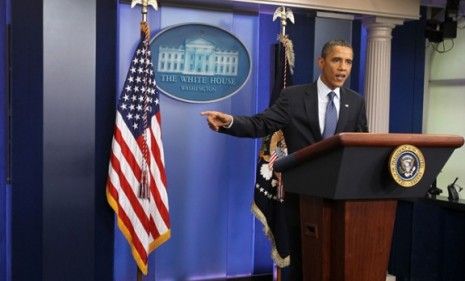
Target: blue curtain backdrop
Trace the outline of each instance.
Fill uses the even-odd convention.
[[[9,272],[9,249],[8,251],[9,243],[9,213],[10,208],[9,189],[6,182],[7,162],[7,146],[6,142],[7,134],[7,75],[6,77],[7,67],[7,8],[6,1],[0,1],[0,94],[1,92],[0,99],[0,280],[8,280]]]
[[[268,104],[269,86],[271,82],[269,44],[275,41],[277,22],[272,22],[270,14],[261,14],[187,8],[164,7],[158,12],[150,12],[152,35],[164,27],[179,23],[196,22],[212,24],[226,29],[240,38],[251,53],[253,72],[246,86],[232,98],[209,104],[187,104],[162,95],[161,105],[172,225],[172,238],[150,257],[149,280],[204,280],[209,277],[248,275],[254,271],[259,263],[264,272],[271,269],[271,263],[260,225],[256,224],[250,211],[254,185],[257,141],[248,139],[238,139],[210,132],[199,112],[208,109],[222,110],[236,114],[252,114],[261,110]],[[391,109],[400,108],[413,114],[402,115],[408,120],[397,120],[391,116],[391,131],[420,131],[421,127],[422,88],[418,86],[423,82],[421,59],[425,56],[422,50],[423,37],[418,35],[412,48],[411,34],[420,34],[410,25],[396,29],[393,47],[393,78],[408,74],[412,69],[397,67],[405,63],[405,57],[416,58],[413,79],[413,83],[399,83],[398,79],[392,79],[391,88],[397,93],[391,101]],[[9,20],[7,12],[8,1],[0,1],[0,88],[2,92],[0,96],[0,185],[0,280],[10,280],[10,230],[11,203],[10,187],[5,183],[6,160],[6,116],[7,108],[6,83],[5,30]],[[140,13],[138,9],[130,9],[128,4],[120,4],[118,14],[119,25],[118,51],[118,94],[121,89],[132,54],[139,37]],[[134,280],[136,268],[126,242],[119,231],[115,229],[114,280]],[[307,17],[309,33],[292,36],[295,44],[303,38],[311,52],[299,51],[297,60],[303,66],[299,73],[306,71],[300,78],[309,81],[312,74],[313,35],[312,20]],[[34,244],[29,250],[39,254],[39,258],[22,260],[22,265],[33,270],[23,279],[34,278],[29,274],[42,267],[42,249]],[[365,33],[362,27],[360,36],[354,36],[354,41],[361,39],[359,89],[363,88],[363,66]],[[23,219],[25,215],[15,212],[16,218]],[[31,145],[41,145],[41,140],[36,140]],[[31,122],[21,115],[21,122]],[[33,204],[31,210],[42,209]],[[411,93],[407,98],[404,93]],[[25,178],[26,182],[33,179]]]
[[[150,11],[149,17],[153,36],[159,30],[172,25],[193,22],[215,25],[236,35],[244,44],[249,51],[252,59],[252,73],[246,85],[234,96],[218,102],[203,104],[187,103],[175,100],[162,94],[161,100],[162,129],[168,184],[168,190],[172,228],[172,237],[150,256],[148,279],[165,280],[204,280],[210,277],[248,275],[253,272],[255,223],[250,209],[253,193],[256,154],[256,140],[235,138],[211,132],[200,112],[206,110],[217,110],[244,115],[249,115],[257,112],[257,100],[268,100],[269,93],[257,90],[257,69],[259,53],[258,42],[258,18],[256,14],[171,7],[163,7],[157,12]],[[119,81],[118,94],[121,90],[131,57],[139,37],[140,11],[123,4],[119,6]],[[135,267],[126,242],[120,231],[115,229],[115,280],[128,280],[134,277]],[[271,271],[271,260],[269,256],[269,271]]]

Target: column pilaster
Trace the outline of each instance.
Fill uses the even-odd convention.
[[[392,31],[395,26],[404,23],[401,19],[374,17],[367,17],[363,19],[363,23],[367,30],[367,49],[366,54],[365,81],[364,90],[367,107],[367,115],[370,132],[381,133],[385,133],[389,132],[389,115],[390,93],[391,48]]]

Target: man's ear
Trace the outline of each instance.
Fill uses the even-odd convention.
[[[323,68],[325,61],[323,57],[319,57],[318,60],[318,65],[320,69],[324,69]]]

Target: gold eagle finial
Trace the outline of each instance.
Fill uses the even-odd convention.
[[[139,4],[142,6],[141,10],[142,18],[142,22],[147,22],[147,18],[148,8],[149,5],[153,7],[156,10],[158,10],[158,5],[157,0],[132,0],[131,3],[131,8],[135,7],[138,3]]]
[[[289,8],[284,7],[286,6],[281,6],[276,9],[273,15],[273,21],[274,21],[279,17],[281,20],[281,31],[282,35],[285,35],[285,29],[287,24],[287,20],[294,24],[295,22],[294,16],[292,10]]]
[[[142,5],[144,7],[152,6],[155,10],[158,10],[158,4],[156,0],[132,0],[131,3],[131,8],[132,8],[138,4]]]

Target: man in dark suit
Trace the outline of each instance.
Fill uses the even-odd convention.
[[[339,132],[368,132],[364,99],[359,94],[342,86],[350,74],[353,60],[353,51],[351,45],[344,41],[329,41],[323,47],[318,63],[321,73],[317,81],[311,84],[292,86],[287,88],[282,91],[278,100],[270,107],[263,112],[254,116],[235,116],[215,111],[206,111],[201,114],[207,117],[209,127],[215,131],[239,137],[264,137],[282,128],[289,154]],[[294,281],[302,280],[301,269],[301,261],[299,213],[299,196],[290,193],[286,194],[285,205],[289,229],[291,262],[289,280]]]

